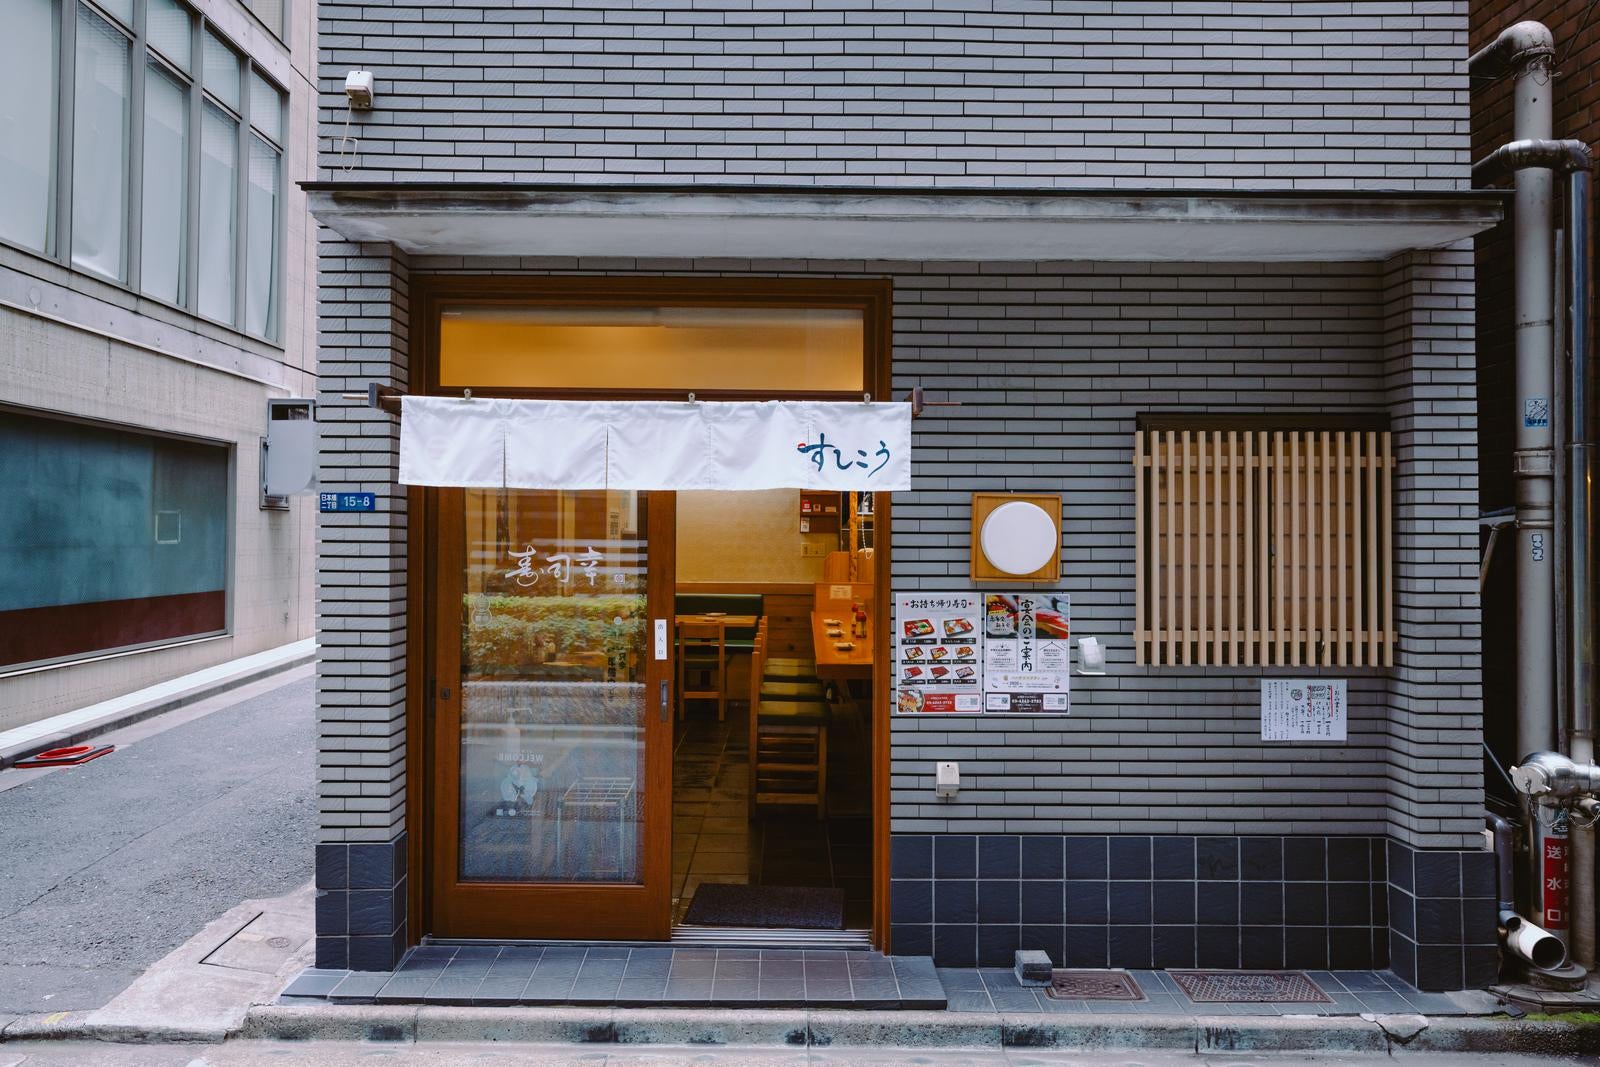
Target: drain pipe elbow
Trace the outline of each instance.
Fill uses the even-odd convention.
[[[1472,167],[1472,180],[1474,188],[1488,188],[1519,170],[1530,168],[1541,168],[1564,174],[1590,170],[1593,166],[1592,152],[1585,141],[1572,139],[1525,139],[1505,143]]]
[[[1502,31],[1491,43],[1472,55],[1468,61],[1469,74],[1474,77],[1498,78],[1526,63],[1542,57],[1554,57],[1553,34],[1543,23],[1530,20],[1517,23]]]
[[[1513,897],[1514,892],[1512,846],[1512,826],[1507,820],[1492,812],[1486,812],[1485,823],[1492,836],[1496,858],[1499,935],[1507,952],[1539,969],[1557,970],[1566,965],[1568,957],[1567,949],[1560,939],[1516,913]]]

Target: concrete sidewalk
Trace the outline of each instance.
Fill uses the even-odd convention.
[[[1600,1053],[1600,1019],[1592,1015],[1514,1020],[1497,1014],[1494,1000],[1483,993],[1464,1008],[1481,1014],[1206,1015],[1201,1004],[1182,1014],[1142,1014],[1111,1002],[1068,1014],[990,1010],[917,1011],[868,1009],[562,1006],[461,1006],[430,1004],[336,1003],[279,995],[305,967],[311,953],[311,892],[309,884],[281,898],[245,902],[206,927],[101,1010],[0,1019],[0,1049],[72,1042],[217,1045],[324,1042],[351,1048],[561,1046],[574,1051],[632,1047],[761,1050],[757,1059],[806,1050],[859,1050],[872,1058],[899,1050],[1051,1050],[1101,1053],[1386,1055],[1399,1052],[1454,1054],[1481,1053],[1580,1056]]]
[[[316,660],[317,646],[314,639],[305,639],[225,662],[66,713],[0,732],[0,768],[8,767],[17,760],[51,748],[79,743],[104,733],[188,705]]]

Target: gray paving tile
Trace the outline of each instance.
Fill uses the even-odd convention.
[[[990,990],[990,997],[995,1009],[1000,1012],[1019,1012],[1036,1013],[1042,1011],[1037,997],[1032,990],[1019,987],[1011,990]]]
[[[370,1001],[393,978],[390,972],[353,972],[340,981],[328,994],[328,999],[336,1001]]]
[[[542,958],[546,950],[546,946],[534,945],[510,945],[503,948],[497,962],[503,962],[520,959],[535,960]]]
[[[521,996],[524,1001],[540,1002],[558,1002],[567,996],[572,987],[573,976],[541,976],[536,973],[535,977],[529,981]]]
[[[887,978],[873,977],[851,979],[852,998],[859,1006],[892,1007],[898,1005],[901,996],[898,984],[892,976]]]
[[[435,1004],[469,1005],[482,982],[482,977],[469,979],[441,977],[429,988],[424,998],[426,1003]]]
[[[415,1003],[423,1000],[427,992],[436,981],[436,976],[432,973],[422,976],[398,975],[390,980],[377,995],[375,999],[378,1003]]]
[[[620,979],[623,975],[628,962],[626,958],[618,957],[590,957],[583,962],[577,976],[580,983],[585,981],[606,978]]]
[[[352,972],[345,971],[325,971],[315,972],[308,970],[295,977],[283,991],[282,995],[289,996],[324,998],[346,977]]]
[[[714,981],[712,987],[711,1002],[721,1004],[733,1003],[738,1004],[753,1004],[759,1000],[759,980],[755,977],[724,978],[719,976]]]
[[[704,1003],[710,1000],[713,982],[710,977],[679,978],[674,976],[667,982],[663,1000],[681,1003]]]
[[[789,959],[769,960],[764,958],[759,965],[759,974],[762,979],[801,979],[804,973],[802,960],[796,959]]]
[[[764,973],[758,984],[758,999],[764,1005],[777,1005],[800,1006],[806,1003],[804,981],[797,977],[768,978]]]
[[[490,977],[482,981],[474,997],[474,1003],[479,1005],[510,1004],[518,1003],[525,988],[528,983],[527,979]]]
[[[938,968],[936,972],[938,978],[947,991],[984,991],[986,987],[980,974],[975,970],[968,969]]]
[[[717,949],[715,957],[719,963],[734,961],[735,962],[748,962],[759,961],[761,957],[761,949]]]
[[[583,962],[581,958],[569,956],[554,956],[547,954],[537,963],[534,973],[534,979],[574,978],[578,974]]]
[[[1063,1000],[1050,997],[1041,993],[1037,998],[1041,1011],[1047,1014],[1088,1014],[1091,1010],[1090,1004],[1084,1001],[1071,999]]]
[[[1379,973],[1368,971],[1339,971],[1332,972],[1334,976],[1345,989],[1358,994],[1363,990],[1376,991],[1387,991],[1392,988]]]
[[[714,975],[717,962],[713,959],[685,959],[676,957],[672,960],[669,975],[672,980],[681,979],[703,979],[709,981]]]
[[[626,960],[630,957],[631,949],[626,946],[592,946],[586,950],[586,959],[590,961],[599,960]]]
[[[805,979],[805,990],[807,1001],[813,1003],[825,1002],[848,1001],[853,999],[849,978],[813,978],[808,974]]]
[[[949,992],[947,1000],[947,1010],[958,1012],[994,1012],[994,1006],[988,993],[984,991],[976,991],[963,990]]]
[[[1415,1009],[1407,998],[1397,993],[1387,993],[1362,991],[1356,995],[1367,1011],[1390,1013],[1412,1013]]]
[[[624,977],[618,988],[616,999],[618,1004],[623,1005],[647,1006],[660,1003],[665,997],[667,981],[664,975],[660,977],[634,978]]]
[[[669,956],[632,957],[627,961],[623,976],[623,980],[659,979],[664,981],[669,974],[672,962]]]
[[[609,1003],[614,1001],[620,986],[620,976],[587,979],[580,974],[567,995],[575,1002],[596,1003]]]
[[[720,958],[716,961],[714,978],[718,981],[740,979],[753,981],[758,978],[760,971],[760,964],[758,960],[728,960]]]

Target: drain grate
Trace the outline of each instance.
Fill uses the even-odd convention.
[[[1303,972],[1242,971],[1218,972],[1173,970],[1166,972],[1180,987],[1193,1003],[1331,1003],[1331,999]]]
[[[1047,995],[1056,999],[1085,1000],[1141,1001],[1147,999],[1131,975],[1122,971],[1100,970],[1054,970]]]

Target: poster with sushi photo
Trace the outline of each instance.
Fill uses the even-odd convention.
[[[986,712],[1012,714],[1070,714],[1070,597],[1063,593],[988,593],[984,595],[983,645],[984,649],[984,707]]]
[[[895,595],[896,712],[903,714],[977,714],[983,711],[980,613],[982,595],[969,592],[920,592]]]

